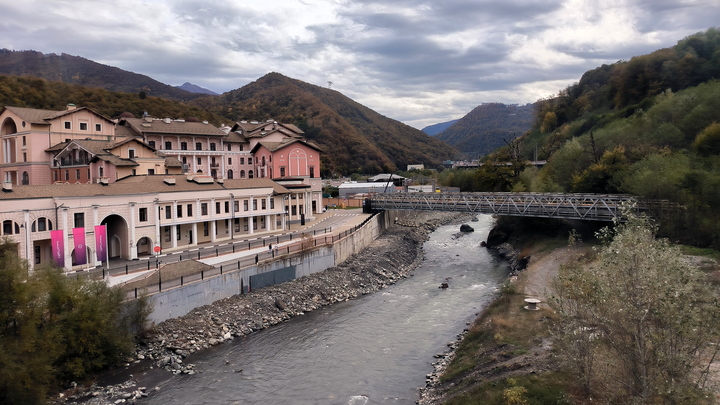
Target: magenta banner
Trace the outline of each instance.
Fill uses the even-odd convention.
[[[107,258],[107,246],[106,225],[99,225],[94,227],[95,237],[96,253],[97,261],[105,261]]]
[[[52,256],[56,265],[61,268],[64,268],[64,230],[51,230],[51,236]]]
[[[75,264],[78,265],[86,264],[87,262],[86,246],[85,241],[85,232],[84,228],[73,228],[73,240],[75,252]]]

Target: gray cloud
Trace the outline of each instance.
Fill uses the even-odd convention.
[[[72,54],[150,76],[165,83],[176,85],[187,81],[221,92],[238,88],[272,71],[321,86],[332,80],[334,88],[385,115],[417,127],[461,117],[482,102],[526,103],[551,95],[579,79],[585,70],[673,45],[683,37],[716,25],[720,18],[720,4],[715,0],[620,0],[613,3],[560,0],[453,0],[418,2],[414,0],[222,0],[150,0],[49,2],[41,0],[0,3],[0,48]]]

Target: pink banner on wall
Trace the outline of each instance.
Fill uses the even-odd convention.
[[[56,265],[61,268],[63,268],[65,263],[64,262],[64,230],[51,230],[51,236],[52,256]]]
[[[107,258],[107,246],[106,225],[99,225],[94,227],[95,236],[96,252],[97,261],[105,261]]]
[[[84,228],[73,228],[73,241],[75,252],[75,264],[78,265],[86,264],[87,262],[86,246],[85,241],[85,233]]]

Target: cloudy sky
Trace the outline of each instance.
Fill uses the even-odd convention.
[[[720,24],[720,0],[258,0],[0,0],[0,48],[71,54],[146,75],[167,84],[180,85],[187,81],[220,93],[244,86],[271,71],[320,86],[329,86],[380,113],[418,128],[462,117],[483,102],[528,103],[552,95],[579,79],[583,72],[605,63],[611,63],[673,45],[684,37]]]

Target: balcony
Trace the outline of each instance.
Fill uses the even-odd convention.
[[[61,167],[82,166],[87,166],[90,162],[89,158],[80,159],[68,158],[64,158],[60,160],[53,160],[53,167]]]

